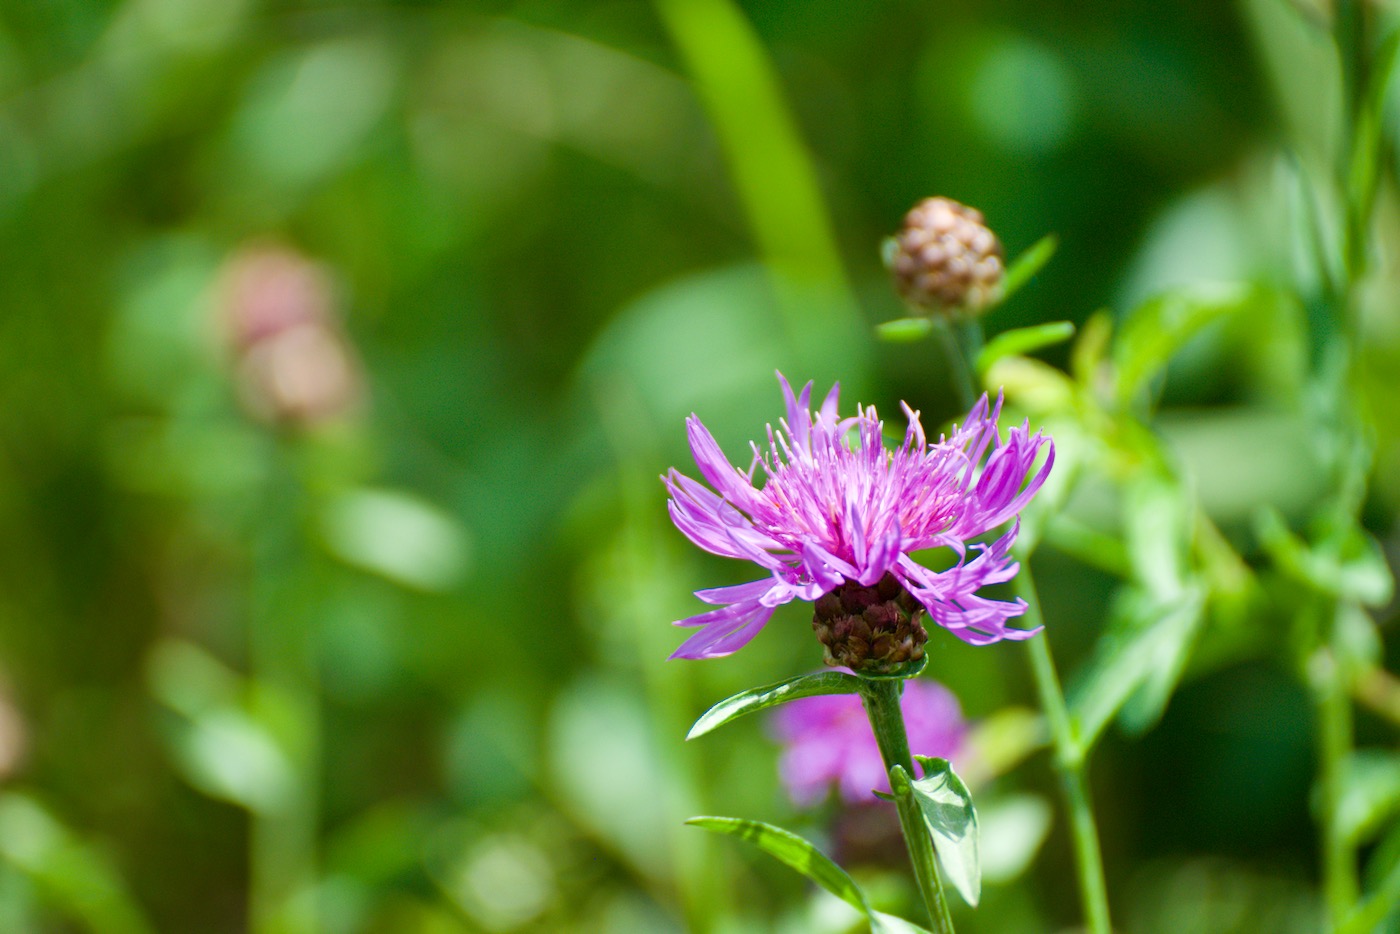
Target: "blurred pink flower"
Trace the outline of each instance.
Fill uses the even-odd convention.
[[[890,791],[882,759],[859,696],[854,694],[819,695],[788,702],[776,711],[773,730],[783,747],[779,765],[781,778],[792,800],[800,806],[810,806],[821,801],[831,786],[837,786],[844,800],[853,804],[869,800],[873,790]],[[967,730],[956,695],[940,684],[925,678],[905,679],[901,705],[912,754],[952,760],[960,752]]]

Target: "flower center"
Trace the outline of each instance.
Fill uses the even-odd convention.
[[[871,588],[850,580],[816,600],[813,628],[824,647],[826,665],[847,667],[854,671],[875,674],[889,674],[909,663],[923,659],[927,634],[920,621],[925,609],[892,574],[887,573]]]

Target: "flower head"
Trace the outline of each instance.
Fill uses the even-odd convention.
[[[1028,637],[1039,631],[1007,628],[1007,621],[1024,612],[1025,603],[980,597],[979,588],[1010,580],[1019,568],[1009,555],[1020,521],[989,545],[969,542],[1013,519],[1042,485],[1053,463],[1053,444],[1024,425],[1011,429],[1004,441],[996,428],[1002,400],[991,406],[985,395],[950,436],[928,443],[916,412],[903,405],[909,423],[902,445],[890,451],[882,443],[882,423],[873,407],[858,408],[855,417],[837,418],[838,388],[834,386],[817,412],[810,411],[811,382],[797,396],[779,373],[788,413],[776,431],[769,425],[766,447],[753,444],[754,457],[747,473],[733,466],[696,415],[686,421],[696,465],[709,487],[673,469],[663,478],[670,494],[669,510],[676,527],[698,546],[714,554],[751,561],[767,575],[750,583],[695,592],[697,597],[717,608],[675,623],[699,629],[671,657],[703,658],[727,655],[742,647],[766,624],[776,607],[794,600],[816,601],[841,589],[838,599],[847,604],[848,585],[878,593],[893,582],[914,599],[906,604],[973,645]],[[934,571],[914,560],[916,551],[949,548],[955,560],[946,570]],[[1049,455],[1026,483],[1043,447]],[[875,601],[860,596],[861,613]],[[763,484],[753,481],[761,468]]]
[[[888,780],[880,753],[858,694],[835,694],[792,700],[776,711],[772,727],[783,748],[779,765],[781,778],[793,802],[804,807],[818,803],[834,784],[845,801],[853,803],[870,800],[872,790],[888,791]],[[952,759],[959,754],[967,730],[957,698],[944,686],[923,677],[905,680],[901,704],[911,751],[918,755]]]

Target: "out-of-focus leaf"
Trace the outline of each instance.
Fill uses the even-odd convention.
[[[400,584],[431,591],[444,591],[456,585],[465,573],[469,555],[468,535],[457,521],[432,504],[402,491],[359,489],[344,493],[329,501],[321,516],[321,528],[326,545],[333,554],[350,564],[381,575]]]
[[[33,799],[17,793],[0,794],[0,857],[35,880],[45,899],[70,917],[81,920],[89,929],[100,934],[145,934],[153,929],[113,868],[100,852],[84,842]]]
[[[687,735],[687,739],[697,738],[739,717],[795,699],[818,695],[860,693],[860,679],[844,672],[823,672],[803,675],[777,683],[744,691],[716,704],[698,719]]]
[[[1052,822],[1052,808],[1041,796],[1028,794],[1020,794],[984,802],[978,808],[979,853],[983,878],[990,882],[1009,882],[1019,877],[1027,869],[1046,838]]]
[[[1149,381],[1162,371],[1175,353],[1205,326],[1227,315],[1240,311],[1258,298],[1258,290],[1244,285],[1201,285],[1191,288],[1178,288],[1151,299],[1134,309],[1120,327],[1112,354],[1117,373],[1115,396],[1120,405],[1129,405]]]
[[[657,832],[682,816],[670,812],[671,798],[657,791],[674,783],[673,761],[657,749],[644,699],[622,684],[588,677],[562,691],[550,714],[545,746],[548,756],[545,767],[550,774],[568,777],[553,784],[561,807],[580,825],[619,853],[644,878],[669,884],[676,868],[670,857],[672,843],[666,832]]]
[[[1079,336],[1070,349],[1070,369],[1076,381],[1083,387],[1090,390],[1098,389],[1101,382],[1100,372],[1107,357],[1114,329],[1112,314],[1106,310],[1099,310],[1090,316],[1079,329]]]
[[[1072,690],[1068,699],[1083,751],[1090,750],[1106,726],[1136,692],[1148,687],[1151,703],[1144,702],[1128,726],[1145,724],[1153,712],[1160,713],[1185,664],[1191,642],[1200,624],[1205,596],[1197,589],[1188,589],[1166,603],[1158,602],[1140,591],[1129,591],[1120,601],[1112,628],[1100,642],[1095,657]]]
[[[1167,600],[1185,587],[1187,554],[1190,542],[1193,506],[1181,486],[1170,477],[1154,471],[1143,471],[1125,488],[1123,507],[1126,545],[1134,577],[1154,599]]]
[[[1370,606],[1381,606],[1389,602],[1394,590],[1394,581],[1379,544],[1353,522],[1335,529],[1321,542],[1312,546],[1291,532],[1277,510],[1267,507],[1256,513],[1255,530],[1262,546],[1284,572],[1322,593]]]
[[[965,785],[946,759],[915,756],[924,773],[921,779],[901,781],[899,788],[894,783],[894,773],[904,777],[901,769],[892,769],[892,787],[897,795],[912,794],[926,826],[932,836],[939,863],[944,875],[969,905],[975,907],[980,899],[981,881],[978,821],[971,797]]]
[[[180,640],[166,640],[154,648],[147,662],[147,681],[153,695],[182,717],[171,728],[169,736],[172,753],[189,783],[205,794],[256,811],[272,810],[284,803],[294,784],[293,767],[271,732],[240,706],[249,689],[246,680],[200,647]]]
[[[701,816],[686,820],[687,824],[746,840],[764,852],[772,856],[862,913],[869,919],[872,930],[878,934],[915,934],[926,930],[900,918],[873,910],[860,889],[847,873],[804,838],[778,827],[763,822],[727,817]]]
[[[1074,402],[1075,386],[1060,370],[1039,360],[1017,356],[1008,356],[992,362],[982,378],[985,386],[1002,387],[1008,400],[1012,401],[1020,408],[1034,414],[1062,413],[1070,409]]]
[[[1004,275],[1001,299],[1003,303],[1023,287],[1046,265],[1056,252],[1058,245],[1058,237],[1048,233],[1010,263]]]
[[[361,152],[361,145],[391,102],[398,69],[391,51],[380,42],[362,37],[337,38],[268,61],[256,74],[242,106],[232,123],[231,149],[238,162],[251,169],[255,177],[273,183],[274,190],[298,191],[341,169]]]
[[[1073,338],[1076,329],[1070,321],[1056,321],[1002,332],[987,343],[977,354],[976,368],[979,373],[986,373],[994,363],[1005,357],[1016,355],[1024,355]]]
[[[155,644],[148,657],[146,669],[147,681],[153,694],[170,708],[191,719],[213,709],[235,704],[245,688],[242,677],[205,650],[194,644],[183,640],[169,639]]]
[[[208,796],[237,804],[251,811],[275,811],[287,801],[295,785],[294,767],[269,731],[247,713],[236,708],[224,707],[205,712],[175,728],[172,739],[175,756],[190,784]]]
[[[1387,821],[1400,810],[1400,755],[1388,750],[1358,750],[1352,754],[1346,762],[1341,796],[1336,819],[1340,830],[1355,846],[1367,842],[1383,829]]]
[[[932,332],[934,325],[932,319],[921,317],[907,317],[884,322],[876,326],[876,334],[879,339],[894,343],[908,343],[924,339]]]
[[[1044,717],[1025,707],[1005,707],[978,721],[966,739],[967,747],[975,753],[969,757],[988,777],[1004,774],[1012,769],[1027,757],[1045,747],[1048,738]]]

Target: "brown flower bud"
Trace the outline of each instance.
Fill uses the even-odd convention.
[[[893,240],[894,246],[889,263],[897,291],[914,306],[940,312],[964,311],[975,314],[995,303],[1000,296],[1004,269],[1004,254],[999,240],[985,224],[981,212],[947,198],[935,197],[923,200],[907,213],[902,228]]]
[[[892,674],[908,664],[923,659],[927,634],[920,622],[924,609],[892,575],[886,574],[875,586],[867,588],[851,580],[815,602],[813,628],[823,645],[826,665],[845,667],[869,674]]]

